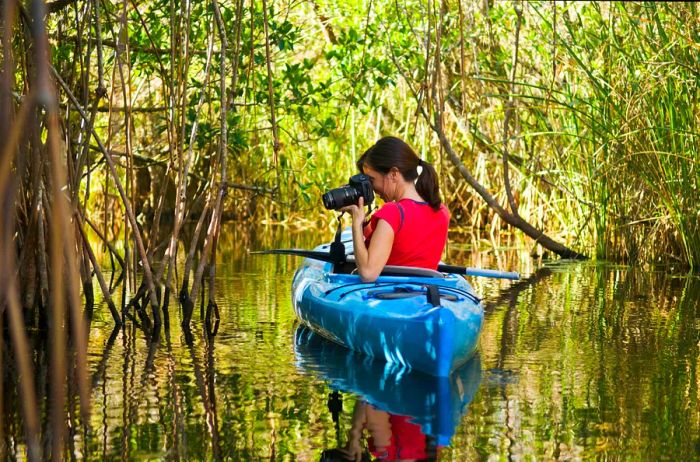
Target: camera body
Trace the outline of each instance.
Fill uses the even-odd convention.
[[[332,189],[322,195],[322,200],[325,208],[331,210],[337,210],[346,206],[358,203],[360,197],[364,197],[364,205],[370,205],[374,199],[374,193],[370,178],[364,174],[357,174],[350,177],[347,185],[337,188]]]

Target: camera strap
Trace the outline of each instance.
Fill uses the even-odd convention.
[[[399,226],[397,230],[397,234],[399,233],[404,223],[404,210],[400,203],[398,202],[396,202],[396,204],[400,213],[400,222]]]
[[[338,217],[338,224],[334,240],[331,244],[330,249],[330,256],[334,263],[344,263],[346,260],[345,245],[341,242],[342,226],[342,217],[345,212],[342,212]]]

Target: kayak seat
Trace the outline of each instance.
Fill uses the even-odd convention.
[[[445,275],[438,271],[425,268],[401,266],[386,265],[380,275],[383,276],[412,276],[424,278],[435,278],[444,279]],[[333,273],[340,274],[356,274],[357,270],[354,260],[349,262],[336,263],[333,269]]]

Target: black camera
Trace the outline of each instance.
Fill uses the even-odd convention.
[[[360,197],[364,197],[364,205],[370,205],[374,199],[374,194],[370,178],[364,174],[356,174],[349,178],[349,184],[338,188],[331,189],[322,196],[323,203],[326,209],[333,210],[337,210],[346,206],[358,203]]]

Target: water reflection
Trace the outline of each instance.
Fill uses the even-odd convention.
[[[360,398],[354,406],[351,428],[345,447],[347,452],[358,455],[359,437],[363,429],[369,430],[369,451],[380,460],[423,459],[438,448],[449,445],[451,438],[479,387],[481,379],[481,363],[478,355],[448,377],[435,377],[362,355],[325,340],[304,326],[299,326],[295,333],[295,354],[297,366],[304,371],[309,372],[328,382],[331,390],[354,393]]]
[[[484,258],[478,261],[452,256],[448,260],[466,265],[519,269],[525,278],[517,284],[480,278],[470,281],[484,301],[486,316],[480,342],[480,382],[463,378],[464,397],[445,411],[427,411],[442,395],[404,374],[341,350],[335,361],[324,359],[333,354],[295,341],[296,322],[290,295],[291,277],[300,261],[292,257],[259,258],[245,254],[245,248],[312,247],[325,237],[281,231],[278,236],[225,233],[216,288],[221,320],[217,336],[210,338],[197,306],[190,338],[181,329],[176,299],[171,300],[171,330],[154,343],[132,320],[116,333],[106,305],[96,305],[89,336],[88,359],[92,385],[90,421],[84,421],[79,411],[77,383],[68,383],[66,460],[148,460],[319,461],[323,450],[346,446],[355,406],[396,415],[410,415],[425,435],[450,443],[440,450],[438,460],[698,460],[700,453],[700,284],[699,278],[598,263],[551,263],[536,271]],[[26,455],[16,363],[8,336],[2,340],[3,420],[0,446],[4,446],[3,460],[24,460]],[[43,330],[31,334],[36,389],[45,400],[49,386],[48,361],[51,352]],[[341,394],[343,411],[335,424],[328,396],[338,390],[350,390]],[[49,434],[48,412],[42,414],[42,435]],[[453,400],[454,384],[450,384],[447,402]],[[469,401],[468,412],[458,406]]]
[[[481,441],[481,447],[461,455],[471,458],[482,454],[499,453],[513,459],[535,454],[544,459],[587,459],[592,457],[637,460],[698,460],[698,418],[700,325],[697,321],[700,286],[696,278],[677,278],[662,272],[650,272],[628,267],[589,263],[577,264],[548,264],[550,273],[532,286],[511,292],[512,297],[492,297],[499,302],[490,307],[481,342],[482,360],[496,371],[488,373],[479,397],[484,406],[470,413],[455,438],[459,443]],[[473,430],[480,427],[489,429],[481,432]]]

